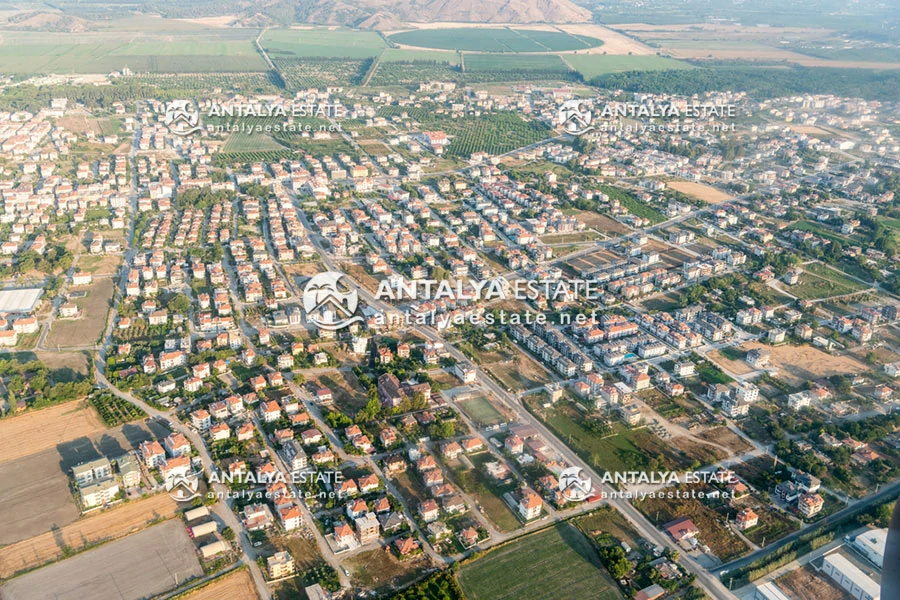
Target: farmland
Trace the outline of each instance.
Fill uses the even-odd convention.
[[[94,409],[80,401],[73,401],[26,413],[0,421],[0,463],[11,461],[52,448],[58,444],[83,436],[90,436],[103,430],[104,426]]]
[[[265,71],[267,65],[253,47],[251,31],[224,36],[220,33],[194,36],[174,42],[168,36],[161,33],[134,38],[126,33],[98,32],[90,34],[58,33],[54,35],[55,43],[48,43],[46,34],[25,32],[5,33],[0,46],[0,72],[17,73],[48,73],[52,72],[105,73],[119,70],[126,66],[136,73],[172,73]]]
[[[104,423],[108,427],[114,427],[132,421],[146,417],[146,413],[138,407],[112,394],[96,394],[90,400],[91,405],[95,407]]]
[[[239,568],[232,571],[195,591],[179,596],[182,600],[218,600],[224,598],[239,598],[243,600],[258,599],[257,592],[247,568]]]
[[[504,55],[480,54],[468,54],[464,55],[465,77],[467,81],[496,81],[526,79],[572,79],[578,76],[558,55],[530,55],[526,54]]]
[[[173,588],[179,583],[203,574],[194,546],[180,522],[170,521],[12,580],[0,589],[5,600],[22,600],[40,597],[61,598],[65,597],[120,598],[136,599],[153,596]]]
[[[618,590],[602,568],[595,550],[589,541],[573,526],[563,523],[504,545],[471,562],[464,563],[459,571],[459,582],[467,598],[473,600],[538,599],[547,600],[575,598],[614,599],[621,597]]]
[[[304,57],[284,57],[276,54],[272,59],[284,82],[286,89],[290,91],[295,91],[312,87],[344,86],[360,84],[373,59],[361,59],[357,60],[341,58]]]
[[[5,485],[0,488],[0,522],[5,523],[0,530],[0,545],[14,543],[48,531],[52,527],[62,527],[77,520],[79,512],[69,487],[69,479],[60,467],[60,455],[54,448],[0,464],[0,481],[15,482],[15,485]],[[40,502],[34,502],[33,498],[40,498]]]
[[[283,58],[306,57],[321,57],[363,59],[378,56],[386,47],[384,40],[374,31],[356,31],[326,28],[305,28],[301,29],[277,30],[273,29],[265,32],[260,41],[261,45],[272,60]]]
[[[422,81],[441,80],[459,81],[463,80],[463,75],[458,68],[440,60],[423,59],[412,59],[407,62],[392,61],[388,62],[383,59],[378,65],[369,83],[370,86],[415,85]],[[441,53],[451,57],[456,57],[456,53]]]
[[[566,55],[565,60],[587,80],[605,74],[629,71],[684,69],[693,68],[690,64],[668,58],[653,55],[647,56],[590,54],[578,54],[576,55]]]
[[[391,35],[389,39],[395,43],[403,45],[428,48],[482,52],[543,52],[583,50],[601,45],[601,40],[587,36],[578,36],[556,31],[548,31],[481,28],[449,28],[445,29],[408,31]]]
[[[0,551],[0,578],[8,578],[17,572],[31,569],[59,559],[67,554],[75,552],[103,541],[113,540],[131,534],[153,522],[174,517],[177,506],[175,502],[164,493],[155,496],[126,504],[113,509],[91,514],[87,517],[31,538],[3,547]]]

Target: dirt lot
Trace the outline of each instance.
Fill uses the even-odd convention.
[[[365,587],[382,588],[390,584],[398,586],[409,582],[417,577],[420,570],[428,566],[428,557],[421,557],[415,560],[399,561],[392,552],[381,549],[376,549],[359,554],[347,560],[343,563],[350,572],[354,583]]]
[[[122,257],[115,255],[90,255],[79,258],[78,265],[78,269],[90,272],[95,276],[115,274],[122,262]],[[73,289],[82,289],[87,286],[73,286]]]
[[[95,410],[84,401],[73,401],[26,413],[0,421],[0,463],[11,461],[52,448],[60,443],[84,436],[91,436],[105,428]]]
[[[96,344],[105,328],[110,307],[109,303],[114,290],[113,280],[109,278],[97,280],[86,288],[87,297],[75,299],[74,303],[83,311],[82,319],[68,320],[55,319],[46,340],[46,346],[51,347],[91,346]]]
[[[177,583],[203,574],[194,545],[181,522],[173,520],[120,540],[99,547],[71,558],[12,580],[0,588],[4,600],[25,600],[37,598],[55,598],[61,600],[74,600],[80,598],[118,598],[129,600],[150,597],[175,587]]]
[[[238,599],[259,599],[256,590],[248,570],[244,568],[233,571],[218,579],[213,583],[183,597],[186,600],[217,600],[233,598]]]
[[[736,455],[738,455],[752,450],[751,444],[736,434],[726,427],[715,427],[695,435],[700,438],[720,445],[729,449]]]
[[[48,531],[52,528],[65,526],[78,518],[79,510],[70,491],[68,478],[61,469],[58,453],[53,448],[14,461],[0,464],[0,509],[0,545],[11,544]]]
[[[123,537],[143,528],[150,522],[174,516],[177,506],[175,502],[164,493],[141,500],[127,503],[115,508],[101,512],[96,512],[71,524],[0,549],[0,578],[7,578],[17,572],[57,560],[63,556],[63,547],[74,551],[87,545]]]
[[[776,580],[778,586],[793,600],[842,600],[851,598],[845,592],[831,583],[826,577],[817,575],[811,567],[807,565],[802,568],[795,570]]]
[[[589,211],[580,211],[574,214],[577,219],[588,227],[610,236],[628,234],[631,230],[629,227],[605,215]]]
[[[769,346],[756,342],[750,342],[738,347],[745,352],[754,348],[766,347],[771,353],[771,357],[769,367],[778,369],[777,377],[795,386],[799,385],[806,381],[817,379],[836,374],[861,373],[869,370],[868,366],[852,356],[833,356],[809,345],[795,346],[789,345]],[[720,362],[726,369],[731,370],[733,365],[743,365],[748,368],[743,361],[730,361],[721,357],[716,358],[716,362]],[[739,370],[733,371],[740,374]]]
[[[509,361],[484,366],[483,368],[497,378],[503,386],[513,391],[522,391],[538,387],[556,379],[557,378],[535,360],[520,350],[517,357]]]
[[[36,352],[36,358],[45,364],[50,371],[54,382],[66,381],[64,382],[77,381],[83,379],[87,376],[91,367],[91,360],[86,352]]]
[[[334,403],[343,410],[348,411],[348,414],[354,414],[366,406],[368,399],[366,393],[359,385],[355,375],[351,372],[333,371],[335,372],[310,377],[308,387],[312,390],[319,387],[326,387],[330,389],[333,395]]]
[[[726,193],[718,189],[708,185],[700,183],[684,181],[668,182],[668,187],[680,192],[699,199],[711,204],[715,204],[731,200],[733,197]]]

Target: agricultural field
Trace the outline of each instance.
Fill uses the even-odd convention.
[[[114,282],[112,278],[96,279],[87,289],[87,295],[82,298],[78,298],[73,301],[83,313],[82,319],[66,320],[54,319],[46,343],[48,347],[70,347],[91,346],[97,343],[105,329],[111,300],[114,290]]]
[[[136,73],[264,72],[266,64],[253,45],[251,31],[243,32],[243,39],[215,34],[172,41],[170,35],[154,34],[135,38],[126,32],[62,33],[54,33],[55,43],[48,43],[46,34],[26,32],[5,32],[0,47],[0,72],[13,73],[92,73],[103,74],[120,70],[126,66]]]
[[[523,120],[518,114],[510,112],[486,113],[477,118],[469,115],[462,118],[454,118],[446,114],[437,114],[432,105],[424,105],[420,107],[403,107],[389,106],[381,109],[378,115],[388,118],[406,113],[410,121],[416,122],[424,129],[442,129],[452,140],[445,150],[445,156],[452,157],[468,158],[472,153],[482,151],[495,155],[510,152],[524,146],[536,143],[550,137],[552,131],[541,123]]]
[[[360,31],[326,28],[300,28],[296,29],[268,29],[261,38],[260,43],[270,58],[275,62],[279,59],[302,57],[321,57],[363,59],[376,57],[386,48],[386,44],[378,33],[371,31]]]
[[[233,132],[227,139],[225,143],[219,151],[220,153],[228,155],[258,152],[275,152],[287,149],[274,139],[265,133],[255,133]]]
[[[86,436],[91,436],[104,430],[104,425],[94,408],[82,401],[72,401],[32,411],[10,418],[0,420],[0,463],[7,462],[47,450],[67,441]]]
[[[271,57],[284,82],[285,88],[289,91],[295,91],[314,87],[347,86],[360,84],[371,65],[373,58],[349,60],[344,58],[327,58],[314,56],[292,57],[285,57],[281,55],[276,55]]]
[[[590,598],[598,600],[614,600],[622,596],[601,566],[596,550],[580,531],[568,523],[562,523],[537,533],[520,538],[489,552],[473,561],[463,563],[459,571],[458,580],[467,598],[474,600],[538,599],[549,600],[576,598]]]
[[[399,45],[448,50],[457,50],[477,52],[543,52],[583,50],[602,45],[602,40],[586,36],[578,36],[557,31],[549,31],[482,28],[448,28],[407,31],[393,34],[388,39]]]
[[[564,59],[571,67],[577,71],[587,80],[606,74],[629,71],[645,71],[683,69],[694,68],[688,63],[669,58],[652,55],[645,56],[635,55],[576,54],[570,55],[566,54]]]
[[[115,427],[122,424],[144,418],[148,415],[140,408],[115,395],[106,393],[107,394],[96,394],[90,400],[91,405],[94,406],[104,423],[108,427]]]
[[[171,589],[188,579],[203,575],[194,545],[181,522],[173,520],[19,577],[3,585],[0,592],[5,600],[25,600],[39,597],[52,598],[80,597],[103,598],[141,598],[154,596]]]
[[[418,86],[419,82],[435,80],[463,81],[464,77],[457,67],[448,62],[439,60],[421,58],[404,61],[386,61],[382,59],[377,66],[367,85],[376,87],[380,86],[413,85]],[[448,57],[459,57],[454,53],[439,53]]]
[[[60,454],[55,448],[49,449],[0,464],[0,481],[16,483],[0,487],[0,521],[4,524],[0,531],[0,546],[15,543],[49,531],[53,527],[64,527],[77,519],[80,513],[70,490],[69,479],[60,467]],[[35,502],[34,498],[40,498],[40,502]],[[50,444],[58,443],[50,439]]]
[[[120,538],[142,529],[152,523],[173,517],[176,513],[177,505],[167,494],[159,494],[151,497],[127,503],[113,509],[93,513],[68,525],[64,524],[38,536],[11,544],[0,549],[0,578],[8,578],[17,572],[31,569],[60,559],[65,556],[101,542]]]
[[[459,119],[465,123],[464,128],[456,132],[446,151],[447,156],[469,157],[473,153],[482,151],[492,155],[503,154],[540,141],[548,137],[548,131],[544,125],[534,122],[525,121],[515,114],[509,113],[501,113],[478,119]]]
[[[448,63],[452,65],[459,65],[460,61],[460,53],[451,51],[419,50],[388,48],[383,51],[380,58],[381,63],[400,62],[407,63],[411,62],[440,63]]]
[[[542,54],[532,55],[525,54],[507,55],[485,54],[466,54],[463,59],[466,80],[471,82],[486,81],[515,81],[520,79],[537,80],[575,80],[577,75],[559,56]]]
[[[257,591],[247,568],[239,568],[232,571],[197,590],[178,597],[181,600],[217,600],[229,598],[238,598],[245,600],[258,599]]]
[[[195,90],[206,90],[218,88],[260,93],[276,93],[281,84],[274,72],[270,70],[265,72],[229,72],[196,74],[160,73],[145,73],[128,79],[133,83],[157,86],[162,89]]]

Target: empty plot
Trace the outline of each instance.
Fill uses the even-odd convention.
[[[699,199],[711,204],[714,204],[731,200],[732,196],[718,189],[708,185],[700,183],[684,181],[676,181],[668,183],[669,187],[680,192]]]
[[[224,575],[212,583],[184,596],[184,600],[218,600],[231,598],[245,600],[258,598],[257,592],[247,568],[241,568]]]
[[[57,600],[78,600],[84,598],[119,598],[126,600],[150,597],[173,588],[186,580],[203,574],[194,546],[181,522],[170,521],[12,580],[0,588],[4,600],[30,600],[36,598],[53,598]]]
[[[52,325],[46,343],[48,347],[74,347],[91,346],[97,344],[105,328],[111,300],[114,290],[114,281],[110,277],[97,280],[87,288],[87,295],[82,298],[78,298],[74,302],[83,313],[83,317],[76,320],[55,320]]]
[[[521,538],[489,553],[475,561],[463,565],[459,572],[459,582],[467,598],[474,600],[536,599],[547,600],[577,598],[610,599],[621,598],[620,593],[600,565],[596,551],[589,541],[575,528],[568,524],[560,524],[536,534]]]
[[[11,418],[0,421],[0,463],[11,461],[55,447],[59,443],[94,434],[105,428],[94,409],[84,402],[73,401],[30,412]]]
[[[34,568],[61,558],[66,550],[75,552],[86,546],[123,537],[143,528],[152,522],[170,518],[176,514],[177,505],[166,493],[121,505],[113,509],[94,513],[67,526],[3,547],[0,551],[0,578],[9,578],[18,572]]]
[[[10,544],[70,523],[76,520],[80,513],[69,488],[69,480],[60,467],[60,457],[54,449],[48,450],[0,465],[0,510],[0,545]]]

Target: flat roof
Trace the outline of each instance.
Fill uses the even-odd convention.
[[[25,289],[18,289],[0,290],[0,314],[21,312],[26,313],[32,312],[36,306],[39,299],[43,292],[43,288],[27,288]]]
[[[874,598],[880,597],[880,585],[873,580],[865,573],[844,556],[838,553],[825,555],[825,562],[828,562],[842,574],[850,579],[865,592]]]

